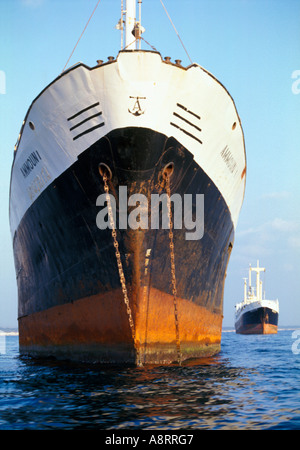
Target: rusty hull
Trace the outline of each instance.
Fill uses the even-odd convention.
[[[174,241],[180,340],[183,359],[212,355],[220,351],[224,285],[227,267],[233,243],[233,225],[227,205],[215,185],[194,160],[192,154],[173,138],[169,138],[151,130],[139,128],[114,131],[85,151],[72,166],[50,185],[38,198],[24,216],[14,238],[14,252],[19,294],[19,336],[21,353],[36,356],[95,361],[106,363],[138,363],[122,293],[112,237],[110,229],[99,230],[95,223],[99,209],[96,205],[96,198],[103,193],[103,180],[99,173],[99,164],[104,163],[110,167],[112,174],[109,186],[118,203],[118,186],[127,186],[128,194],[143,193],[148,197],[153,193],[162,193],[162,169],[170,162],[174,163],[174,171],[171,178],[171,193],[205,194],[204,228],[203,239],[191,241],[185,240],[185,229],[174,229]],[[175,324],[170,263],[169,230],[118,230],[117,235],[136,334],[136,342],[141,363],[170,363],[177,359]]]
[[[145,296],[143,287],[139,293],[142,299],[138,309],[134,308],[133,313],[136,332],[136,341],[139,351],[136,352],[132,338],[121,290],[78,300],[72,303],[58,306],[19,319],[20,343],[22,353],[42,357],[53,355],[59,359],[65,359],[115,364],[167,364],[177,361],[173,299],[171,295],[153,289]],[[219,314],[210,313],[204,308],[183,299],[178,299],[178,307],[180,331],[181,348],[183,360],[214,355],[220,350],[222,318]]]
[[[256,324],[249,324],[244,326],[242,330],[241,328],[238,332],[240,334],[248,335],[253,334],[277,334],[278,326],[273,324],[267,323],[258,323]]]

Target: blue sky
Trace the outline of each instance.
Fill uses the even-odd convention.
[[[243,299],[243,277],[247,276],[249,263],[255,266],[257,258],[267,270],[264,278],[267,298],[278,298],[280,303],[280,325],[300,325],[300,298],[298,282],[300,275],[300,192],[299,172],[300,162],[300,0],[163,0],[192,60],[214,74],[225,86],[233,97],[241,119],[245,137],[247,157],[247,178],[245,198],[237,228],[234,247],[227,273],[224,301],[224,326],[234,326],[234,304]],[[97,1],[93,0],[0,0],[0,236],[0,327],[17,327],[17,293],[8,218],[9,181],[14,147],[24,117],[32,101],[63,69]],[[96,60],[118,55],[120,47],[120,33],[114,28],[120,17],[120,0],[101,0],[99,5],[86,31],[70,61],[69,66],[79,61],[94,67]],[[159,0],[143,0],[142,22],[146,30],[144,38],[164,56],[181,59],[184,66],[190,63],[165,13]]]

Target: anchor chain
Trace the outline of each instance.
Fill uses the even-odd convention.
[[[170,258],[171,262],[172,291],[173,295],[174,313],[175,320],[176,342],[178,362],[181,366],[182,358],[181,347],[179,329],[179,323],[177,303],[177,292],[176,281],[175,260],[174,247],[173,222],[171,206],[171,202],[170,179],[170,175],[165,172],[166,188],[167,193],[168,197],[168,211],[170,228],[169,235]]]
[[[102,176],[104,184],[104,188],[106,196],[107,205],[110,227],[112,231],[113,244],[115,249],[115,252],[121,285],[122,288],[123,298],[125,304],[132,336],[137,355],[138,366],[140,363],[139,349],[136,340],[136,336],[134,323],[131,310],[126,286],[126,282],[122,263],[121,259],[121,255],[119,249],[119,244],[117,238],[117,234],[115,226],[113,214],[111,204],[109,191],[108,180],[106,173],[103,173]]]
[[[109,221],[112,232],[113,244],[114,245],[120,281],[122,289],[124,303],[125,303],[127,313],[132,337],[136,351],[138,364],[141,365],[139,350],[136,340],[135,328],[129,301],[126,285],[126,281],[125,277],[119,249],[119,244],[117,238],[117,234],[114,221],[110,198],[108,182],[108,178],[105,172],[100,175],[102,175],[106,197]],[[174,246],[173,223],[171,205],[170,176],[165,173],[166,189],[168,200],[168,211],[170,227],[169,236],[170,257],[171,263],[171,268],[172,288],[174,309],[176,340],[178,362],[181,366],[182,358],[179,328],[179,323],[177,303],[177,293],[176,280],[175,261]]]

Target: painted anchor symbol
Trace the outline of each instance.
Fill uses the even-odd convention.
[[[129,112],[135,116],[138,116],[144,114],[145,110],[142,110],[139,99],[146,99],[146,97],[142,97],[136,96],[138,97],[130,96],[130,98],[135,99],[135,101],[133,106],[130,110],[128,107],[128,112]]]

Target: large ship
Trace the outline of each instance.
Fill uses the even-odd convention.
[[[91,67],[80,63],[64,71],[35,98],[26,114],[14,152],[10,191],[10,221],[18,289],[18,318],[20,353],[24,355],[113,363],[140,364],[154,363],[165,364],[216,354],[220,349],[225,277],[245,188],[246,164],[243,132],[234,102],[227,90],[215,77],[194,62],[185,68],[180,61],[162,57],[158,51],[140,49],[142,28],[136,17],[136,1],[127,0],[119,24],[124,40],[118,55]]]
[[[241,334],[276,334],[277,332],[279,312],[279,304],[278,300],[269,300],[265,299],[265,293],[263,294],[262,282],[260,279],[260,272],[265,272],[265,268],[259,266],[259,261],[257,261],[257,267],[253,267],[249,266],[249,285],[247,288],[247,279],[244,279],[244,301],[240,303],[236,304],[235,317],[235,325],[236,333]],[[252,287],[251,275],[252,271],[256,273],[256,288]]]

